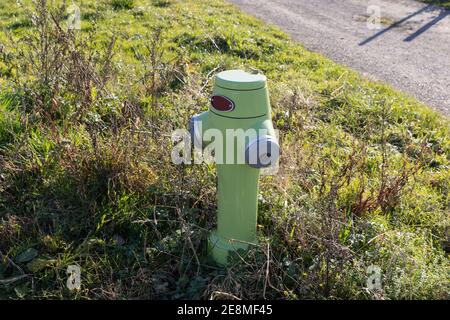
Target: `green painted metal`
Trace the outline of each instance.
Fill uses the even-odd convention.
[[[216,162],[221,156],[224,163],[216,164],[218,183],[218,206],[217,229],[209,235],[209,253],[218,264],[227,265],[230,251],[245,250],[252,244],[257,244],[257,221],[260,169],[251,166],[245,162],[245,152],[249,145],[260,138],[259,129],[265,129],[269,138],[276,140],[271,118],[271,112],[266,77],[260,74],[256,75],[237,70],[221,72],[216,77],[212,96],[222,96],[234,102],[235,108],[231,111],[221,112],[212,107],[208,110],[195,117],[196,125],[201,124],[201,133],[196,131],[192,134],[196,142],[209,129],[216,129],[222,132],[224,140],[223,148],[216,151]],[[243,140],[227,133],[227,129],[239,129],[248,133]],[[210,141],[204,141],[204,146]],[[252,131],[247,129],[257,129]]]
[[[261,74],[251,74],[241,70],[230,70],[217,74],[215,79],[215,83],[216,87],[219,87],[234,90],[252,90],[264,88],[266,85],[266,77]]]

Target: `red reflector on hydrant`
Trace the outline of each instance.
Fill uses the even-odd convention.
[[[224,112],[228,112],[233,110],[235,106],[234,105],[233,101],[232,101],[226,97],[222,96],[212,96],[211,99],[211,104],[214,109],[218,111]]]

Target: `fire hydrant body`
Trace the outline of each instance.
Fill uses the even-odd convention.
[[[266,77],[260,74],[251,74],[238,70],[232,70],[219,73],[216,77],[214,89],[209,110],[193,117],[191,121],[191,133],[195,146],[204,147],[210,137],[207,130],[214,130],[223,137],[221,146],[215,141],[215,155],[218,184],[218,208],[217,229],[209,235],[209,252],[216,262],[223,265],[227,265],[229,253],[241,249],[245,250],[252,244],[257,244],[257,218],[260,169],[273,165],[279,156],[279,147],[271,121],[271,111],[267,87]]]

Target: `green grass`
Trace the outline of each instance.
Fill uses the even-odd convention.
[[[421,1],[430,4],[432,4],[446,8],[450,8],[450,1],[446,0],[423,0]]]
[[[450,131],[448,119],[393,88],[367,79],[291,41],[283,32],[243,13],[223,1],[176,0],[164,1],[134,1],[132,5],[117,7],[118,1],[84,1],[81,6],[82,31],[62,35],[52,20],[34,26],[27,14],[41,11],[33,9],[29,0],[23,9],[14,2],[0,4],[0,247],[0,298],[151,299],[247,298],[392,299],[448,299],[448,251],[450,164]],[[215,171],[213,166],[175,166],[170,159],[172,129],[185,127],[192,115],[207,108],[214,72],[231,68],[258,69],[268,75],[275,126],[279,129],[282,148],[280,171],[276,176],[262,178],[259,205],[259,245],[227,269],[218,268],[204,255],[206,234],[215,224]],[[82,268],[82,287],[78,292],[66,289],[67,266],[76,264]],[[366,290],[367,268],[372,265],[381,267],[383,290]]]
[[[134,1],[132,0],[112,0],[111,3],[112,7],[117,10],[120,9],[133,9],[134,5]]]

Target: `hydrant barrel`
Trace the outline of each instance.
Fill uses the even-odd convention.
[[[209,141],[202,141],[206,131],[213,129],[222,133],[223,144],[219,146],[215,145],[219,150],[215,150],[216,157],[218,185],[218,208],[217,229],[211,233],[208,240],[210,254],[218,264],[227,265],[230,252],[241,249],[246,250],[252,244],[257,244],[257,218],[260,168],[271,166],[277,161],[280,152],[277,138],[272,124],[270,104],[266,77],[261,74],[252,74],[239,70],[228,70],[216,75],[211,103],[209,110],[193,117],[190,124],[191,136],[196,147],[205,147]]]

